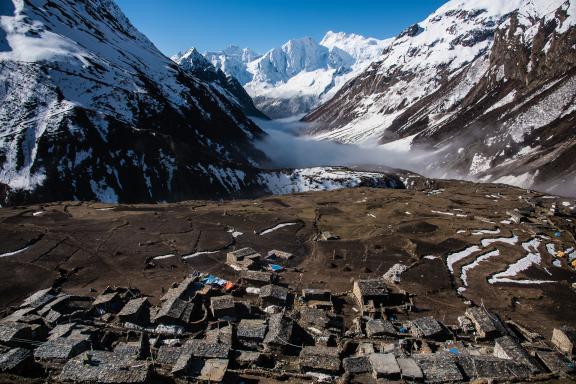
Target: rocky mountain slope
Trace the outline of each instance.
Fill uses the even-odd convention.
[[[576,3],[572,0],[479,0],[473,1],[451,0],[425,20],[407,29],[394,40],[381,58],[359,76],[346,84],[334,98],[305,117],[305,121],[316,122],[310,132],[317,137],[351,143],[385,144],[390,147],[419,148],[433,151],[435,160],[430,163],[429,172],[436,175],[452,175],[486,181],[502,182],[572,194],[576,191],[576,139],[574,132],[576,85],[576,28]]]
[[[217,89],[222,94],[227,96],[230,101],[238,106],[246,115],[266,119],[268,118],[260,111],[255,106],[252,99],[235,77],[225,74],[222,70],[217,68],[211,63],[200,53],[194,47],[185,53],[173,56],[172,59],[183,69],[197,78],[204,81]]]
[[[388,46],[390,40],[379,40],[354,34],[328,32],[319,44],[310,37],[290,40],[281,47],[275,48],[261,56],[248,49],[242,49],[232,46],[221,52],[207,52],[203,55],[217,68],[238,80],[252,97],[257,107],[272,118],[281,118],[306,113],[323,101],[330,99],[344,84],[367,68],[369,64],[382,54],[384,48]]]
[[[227,96],[192,75],[188,75],[154,46],[148,39],[135,29],[114,2],[109,0],[58,1],[32,0],[2,1],[0,24],[0,106],[0,182],[9,186],[8,199],[12,201],[80,200],[123,201],[175,201],[200,196],[226,196],[231,186],[243,181],[246,191],[262,188],[251,176],[256,173],[254,165],[265,156],[252,146],[252,140],[265,135]]]
[[[1,3],[0,12],[0,150],[0,205],[59,200],[96,200],[104,202],[147,202],[178,201],[195,198],[218,198],[361,186],[404,188],[401,180],[395,175],[328,168],[301,170],[264,170],[259,166],[270,163],[265,155],[254,147],[253,142],[266,134],[242,113],[251,100],[237,85],[193,50],[179,65],[160,53],[148,39],[135,29],[112,0],[58,1],[36,0],[30,1],[15,0]]]

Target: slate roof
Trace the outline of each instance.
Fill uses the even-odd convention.
[[[241,260],[246,257],[253,257],[257,255],[259,258],[260,254],[253,249],[249,247],[247,247],[227,253],[239,260]]]
[[[14,372],[20,369],[26,362],[31,360],[32,354],[30,350],[22,348],[14,348],[4,353],[0,354],[0,372]]]
[[[291,320],[285,317],[283,313],[278,313],[270,316],[268,326],[268,332],[265,337],[264,344],[270,344],[279,345],[283,346],[290,342],[290,338],[292,337],[293,328],[293,324]]]
[[[226,295],[222,296],[212,297],[210,300],[211,307],[213,312],[219,310],[228,309],[232,309],[235,307],[234,300],[232,297],[233,296]]]
[[[473,322],[477,333],[481,338],[489,338],[497,336],[499,332],[489,314],[483,308],[477,307],[467,308],[465,315]]]
[[[38,308],[44,305],[53,300],[56,296],[51,287],[46,289],[42,290],[36,292],[23,301],[20,307],[29,307]]]
[[[112,384],[116,383],[121,384],[127,383],[134,384],[144,383],[148,382],[151,372],[150,362],[140,361],[136,364],[133,360],[120,358],[116,353],[104,351],[90,351],[68,361],[63,368],[59,378],[62,381],[69,381],[77,383],[103,383]],[[91,361],[91,363],[86,363],[86,361]]]
[[[386,295],[389,293],[389,289],[387,288],[386,283],[383,279],[371,279],[367,280],[357,280],[358,287],[362,296],[367,297],[374,297]]]
[[[576,366],[562,354],[555,351],[537,351],[536,354],[538,357],[551,372],[556,373],[572,373],[576,370]]]
[[[9,322],[0,324],[0,343],[4,343],[9,344],[13,342],[15,338],[21,339],[25,339],[30,337],[31,331],[30,326],[26,324],[18,323],[10,323]]]
[[[144,307],[149,304],[148,299],[147,297],[140,297],[142,298],[138,298],[130,300],[122,309],[118,314],[119,317],[127,316],[131,316],[136,314]]]
[[[330,322],[330,319],[326,311],[320,309],[307,307],[302,307],[300,311],[300,323],[303,323],[307,325],[313,325],[322,328],[327,328]]]
[[[158,350],[155,361],[160,364],[165,365],[172,367],[176,362],[182,352],[182,347],[166,345],[162,345]]]
[[[318,289],[304,288],[302,291],[302,295],[305,300],[330,300],[331,296],[331,291],[326,289]]]
[[[236,333],[238,338],[262,340],[264,339],[267,329],[267,325],[265,320],[255,319],[243,319],[238,324]]]
[[[64,361],[70,359],[87,350],[90,348],[90,344],[87,338],[71,337],[67,338],[60,338],[47,341],[38,347],[34,352],[34,357],[39,360],[55,360]]]
[[[418,354],[412,356],[423,372],[424,378],[427,383],[441,383],[462,381],[463,377],[453,358],[447,353],[434,353],[432,354]]]
[[[102,294],[96,297],[93,303],[93,306],[97,306],[106,304],[111,302],[117,299],[119,299],[119,295],[117,292],[114,292],[110,293]]]
[[[51,340],[61,338],[69,335],[76,326],[76,323],[67,323],[65,324],[61,324],[56,326],[49,332],[49,336],[48,339]]]
[[[533,359],[521,345],[509,336],[504,336],[495,340],[494,355],[498,357],[508,359],[524,364],[530,368],[533,373],[539,371],[539,367],[535,363]]]
[[[492,378],[504,378],[512,376],[518,379],[527,378],[530,374],[529,368],[525,365],[512,360],[507,360],[492,356],[478,356],[471,355],[467,356],[459,356],[458,361],[459,365],[467,376],[472,379],[481,378],[491,379]]]
[[[201,339],[189,339],[183,347],[183,354],[190,354],[197,357],[208,358],[227,358],[230,350],[230,346],[224,343],[215,343],[209,340]]]
[[[185,301],[176,296],[173,296],[167,300],[162,303],[160,308],[157,313],[153,316],[152,320],[156,322],[163,319],[163,318],[167,318],[176,321],[188,321],[185,318],[187,313],[192,305],[192,304],[187,301]]]
[[[368,356],[360,356],[358,357],[348,357],[343,359],[342,362],[345,371],[349,373],[363,373],[371,371],[371,367]]]
[[[372,369],[373,375],[377,378],[383,377],[390,378],[400,378],[400,368],[398,364],[394,355],[390,353],[386,354],[380,353],[375,353],[368,356]]]
[[[398,334],[395,328],[391,322],[387,320],[377,319],[370,319],[366,324],[366,333],[368,337],[375,337],[387,335],[393,335],[391,336]]]
[[[330,374],[335,374],[339,372],[341,363],[339,356],[338,348],[334,347],[312,346],[308,346],[303,348],[302,348],[299,359],[299,364],[302,371],[313,371],[324,372]]]
[[[445,330],[441,324],[437,320],[432,317],[423,317],[410,321],[411,332],[414,336],[420,338],[437,338],[445,335]]]
[[[260,298],[271,298],[276,299],[280,301],[286,301],[288,294],[288,289],[284,287],[276,285],[271,284],[264,286],[260,289]]]
[[[273,278],[273,274],[271,272],[259,271],[254,271],[244,270],[240,272],[240,278],[249,282],[254,281],[252,282],[257,282],[265,284],[269,284],[271,283]]]

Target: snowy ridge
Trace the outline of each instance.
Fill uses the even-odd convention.
[[[236,78],[242,85],[252,80],[253,76],[247,69],[247,64],[262,56],[248,48],[243,49],[237,46],[231,46],[220,52],[205,52],[204,56],[213,64],[215,68],[222,70],[227,75]]]
[[[391,42],[382,56],[330,100],[310,113],[304,120],[315,123],[309,133],[320,139],[327,139],[347,143],[385,144],[409,150],[417,147],[434,151],[439,161],[420,171],[435,176],[448,175],[494,182],[503,182],[525,187],[539,186],[543,189],[564,193],[575,188],[576,167],[566,159],[576,142],[562,127],[573,119],[576,94],[575,77],[572,70],[576,64],[574,29],[576,22],[576,1],[569,0],[451,0],[423,21],[408,28]],[[538,169],[546,167],[550,170],[538,173]]]
[[[380,56],[391,41],[368,38],[355,34],[338,33],[329,31],[319,43],[308,37],[290,40],[282,46],[271,50],[262,55],[258,55],[248,48],[242,49],[232,46],[220,52],[207,52],[203,54],[217,69],[221,69],[226,75],[234,77],[242,84],[261,110],[275,118],[285,117],[307,112],[320,103],[329,99],[348,81],[366,69],[370,63]],[[177,62],[185,53],[180,53],[173,57]]]
[[[255,106],[252,100],[237,79],[227,75],[220,69],[216,67],[203,55],[194,48],[192,48],[187,51],[174,56],[171,59],[188,73],[207,83],[215,92],[220,94],[227,98],[230,102],[238,106],[246,115],[262,118],[267,118]]]

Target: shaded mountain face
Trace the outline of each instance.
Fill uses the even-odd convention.
[[[199,197],[211,198],[249,193],[263,188],[255,179],[255,167],[265,156],[253,147],[252,141],[265,135],[251,120],[247,119],[238,104],[232,101],[228,92],[209,85],[193,74],[187,73],[166,57],[130,23],[112,0],[11,0],[0,4],[0,177],[5,203],[75,199],[129,202],[175,201]]]
[[[220,93],[226,96],[228,100],[241,109],[246,115],[266,119],[268,117],[256,108],[252,99],[247,93],[237,79],[231,76],[227,76],[221,69],[218,69],[193,47],[185,53],[173,56],[172,60],[188,73],[212,86]]]
[[[390,147],[401,146],[432,150],[437,155],[429,168],[431,174],[460,176],[485,181],[510,183],[524,187],[534,187],[562,193],[576,193],[576,137],[575,133],[576,61],[576,3],[572,0],[480,0],[472,2],[455,0],[449,2],[424,21],[409,28],[396,38],[382,57],[359,76],[346,84],[335,97],[306,116],[303,120],[316,123],[311,131],[316,137],[344,142],[383,144]]]

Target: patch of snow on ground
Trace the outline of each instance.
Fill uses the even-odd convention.
[[[236,238],[243,235],[244,233],[237,231],[234,229],[232,228],[228,230],[228,233],[231,233],[234,239],[235,238]]]
[[[472,235],[476,236],[486,234],[498,234],[501,232],[499,228],[498,228],[494,230],[474,230],[472,233]]]
[[[201,251],[188,255],[182,256],[183,261],[184,260],[192,258],[203,255],[212,254],[214,254],[219,252],[221,251]]]
[[[297,223],[281,223],[283,224],[279,224],[274,227],[268,229],[260,233],[261,236],[275,231],[281,228],[294,225],[297,225]]]
[[[502,238],[484,239],[480,240],[483,247],[486,247],[494,243],[505,243],[510,244],[512,245],[517,244],[519,239],[517,235],[513,234],[514,235],[510,238]]]
[[[538,249],[541,243],[539,239],[533,239],[521,245],[527,251],[527,255],[523,258],[512,264],[504,271],[496,274],[487,280],[490,284],[501,283],[532,284],[554,283],[554,281],[544,280],[516,280],[512,278],[534,265],[540,265],[542,259]]]
[[[154,260],[161,260],[171,258],[177,256],[174,254],[167,254],[165,255],[157,256],[152,259]]]
[[[461,251],[448,255],[446,260],[448,268],[453,275],[454,273],[453,265],[460,260],[461,260],[481,250],[481,248],[477,246],[471,246]]]
[[[450,212],[445,212],[433,210],[430,211],[433,213],[444,215],[451,216],[455,216],[455,214]]]
[[[500,251],[498,250],[494,250],[479,256],[475,261],[462,267],[461,272],[461,279],[464,285],[468,287],[468,272],[472,269],[476,267],[482,262],[487,260],[490,258],[500,256]]]
[[[8,257],[16,255],[24,252],[30,248],[30,246],[27,246],[23,248],[15,251],[9,252],[2,254],[0,254],[0,258],[4,257]]]
[[[549,243],[550,244],[546,244],[547,252],[553,256],[557,255],[556,254],[555,248],[555,244]]]

